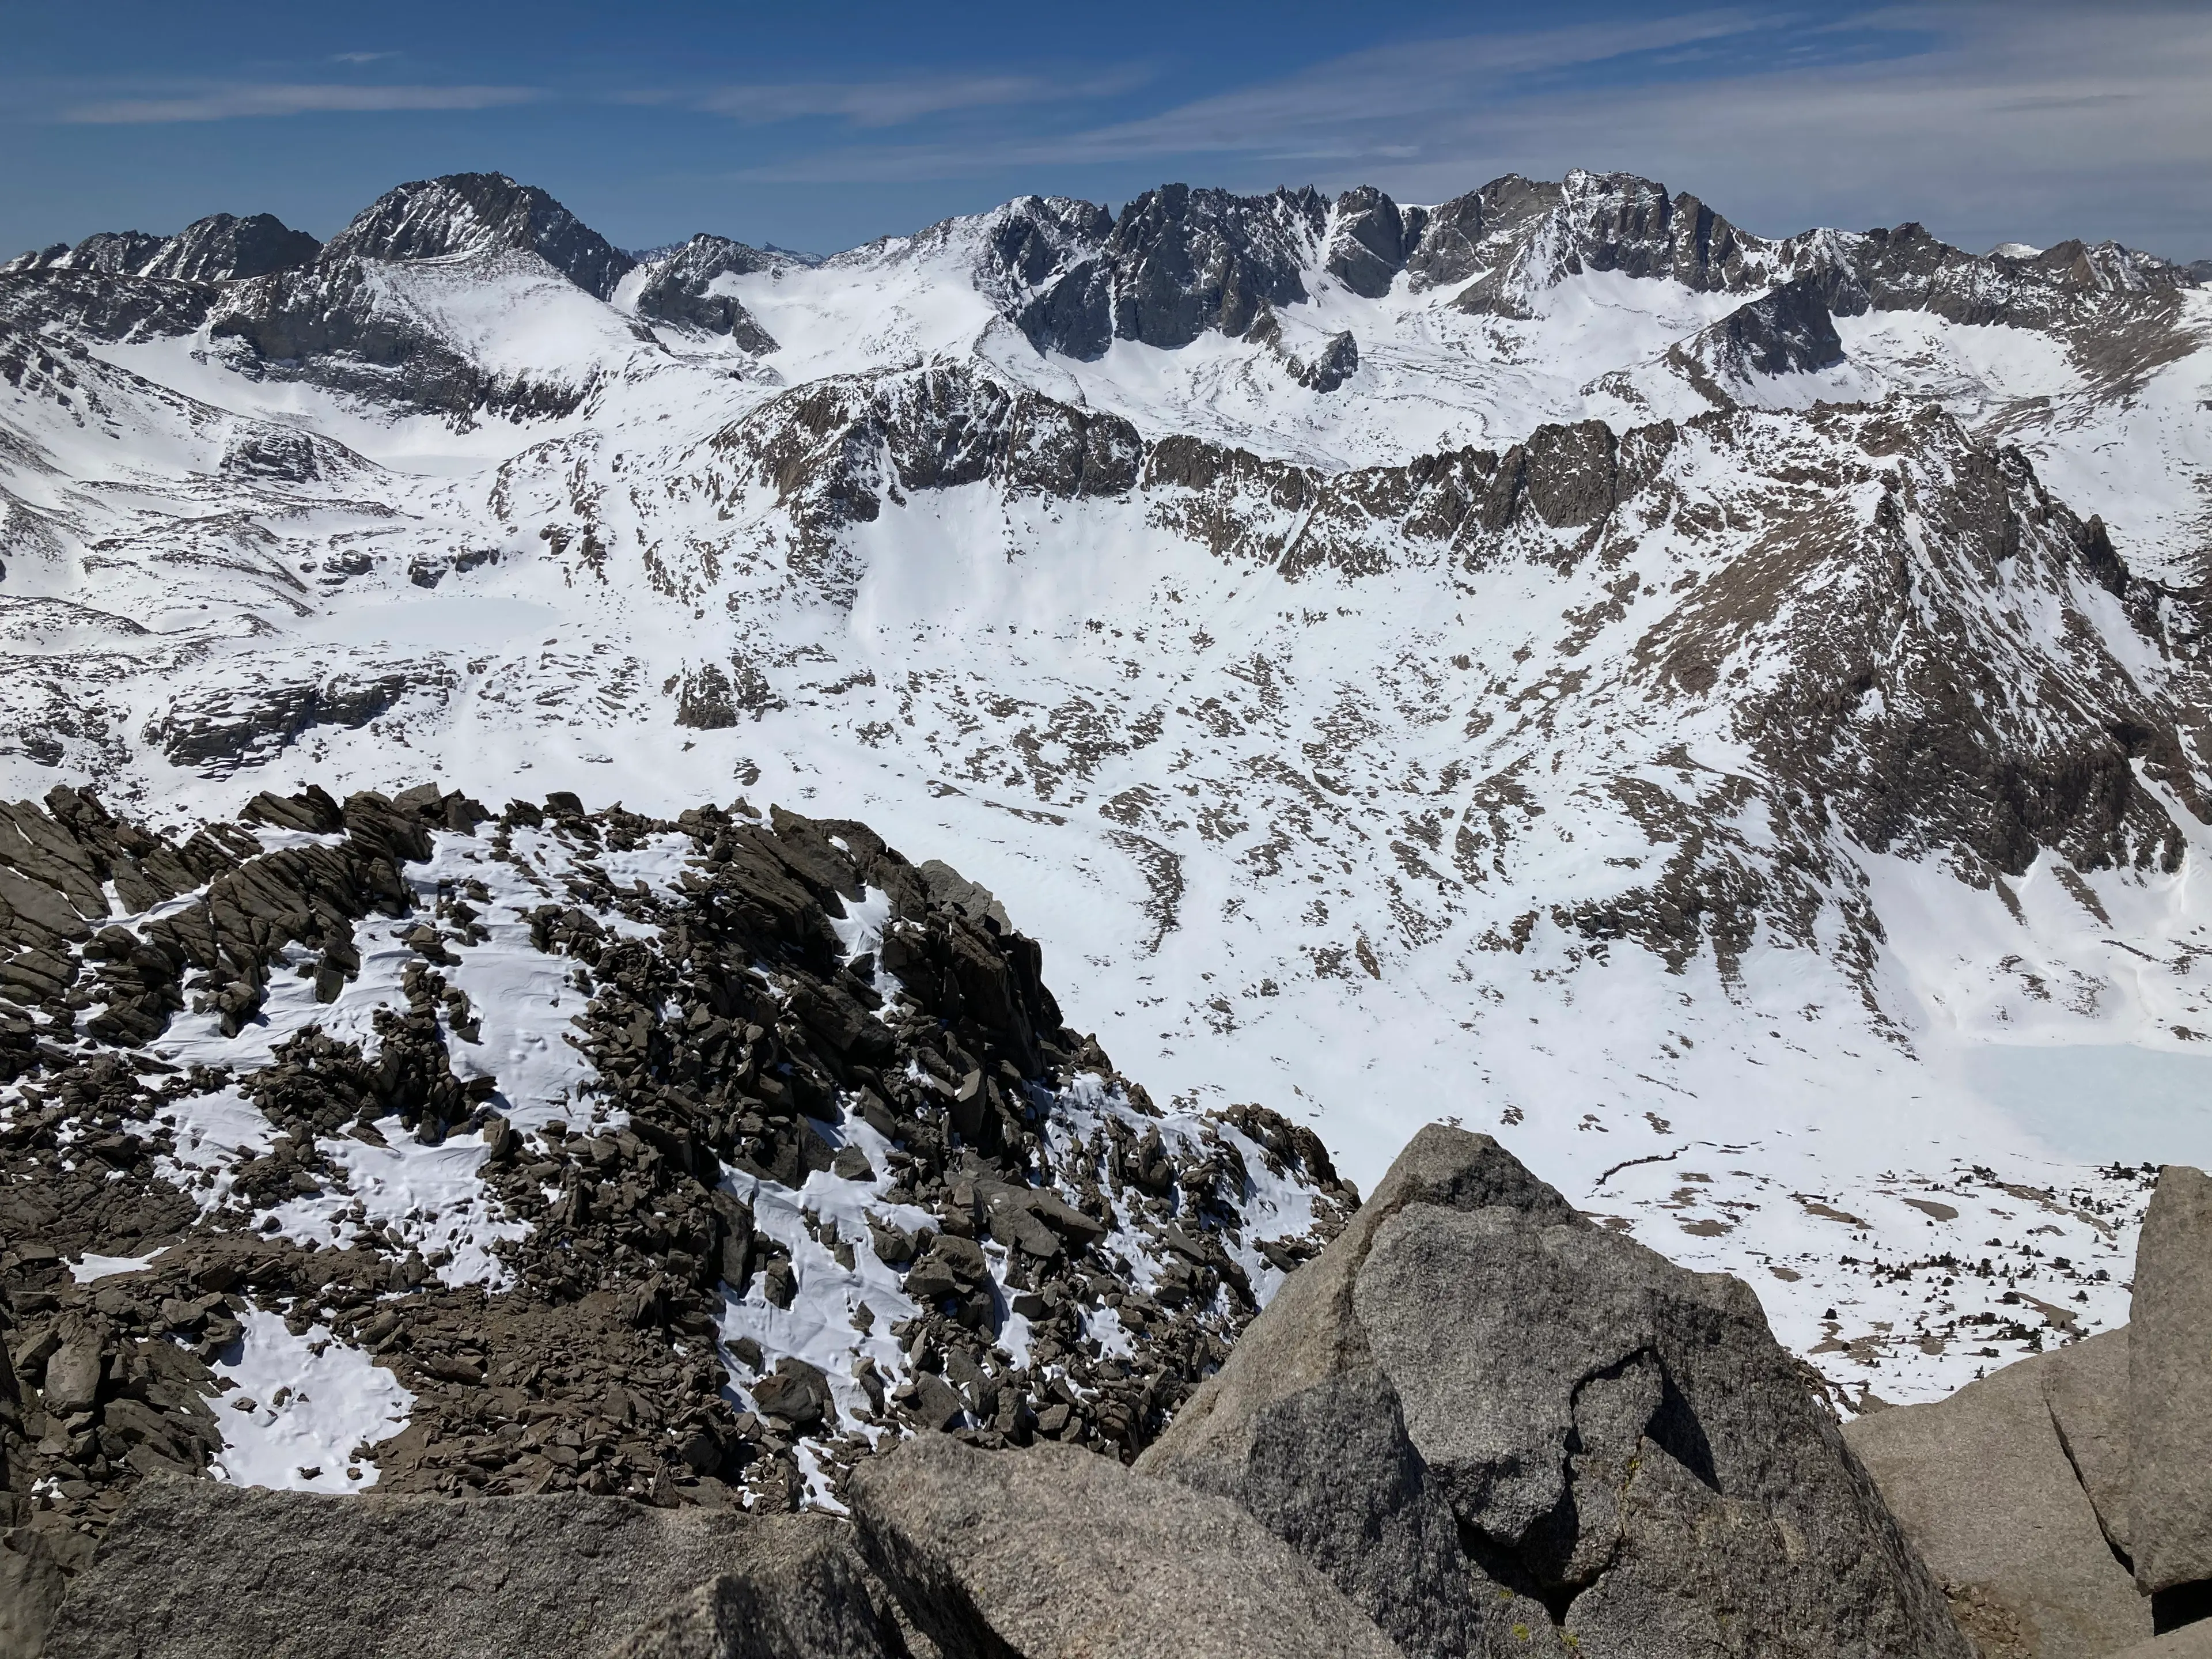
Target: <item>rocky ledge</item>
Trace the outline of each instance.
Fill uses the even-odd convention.
[[[396,796],[260,795],[236,821],[159,834],[66,788],[0,812],[0,1270],[7,1346],[0,1377],[0,1565],[52,1586],[82,1567],[135,1488],[165,1476],[345,1492],[623,1497],[662,1507],[836,1510],[853,1466],[906,1434],[943,1431],[977,1449],[1048,1442],[1133,1459],[1293,1267],[1321,1248],[1356,1201],[1310,1133],[1255,1106],[1203,1117],[1163,1111],[1060,1016],[1035,945],[990,893],[940,862],[911,863],[861,825],[732,805],[661,821],[557,795],[491,811],[429,786]]]

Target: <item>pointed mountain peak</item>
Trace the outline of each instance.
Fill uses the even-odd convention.
[[[326,245],[325,258],[359,258],[396,262],[441,258],[494,248],[526,249],[537,252],[579,286],[604,300],[635,263],[544,191],[495,172],[454,174],[401,185],[378,198]]]

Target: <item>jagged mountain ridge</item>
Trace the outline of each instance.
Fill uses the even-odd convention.
[[[1188,1100],[1304,1106],[1357,1172],[1433,1115],[1497,1124],[1583,1204],[1763,1278],[1779,1328],[1858,1386],[1936,1389],[1984,1358],[1936,1290],[1965,1249],[2019,1232],[2017,1188],[2067,1243],[2023,1261],[2057,1331],[2110,1318],[2130,1183],[2042,1150],[1963,1067],[2019,1042],[2134,1041],[2184,1053],[2205,1018],[2186,971],[2202,942],[2187,875],[2203,841],[2203,692],[2189,483],[2147,497],[2127,471],[2080,495],[2112,452],[2191,454],[2204,297],[2162,264],[2120,252],[1975,260],[1912,232],[1764,242],[1654,185],[1583,174],[1407,210],[1376,193],[1155,191],[1121,213],[1032,198],[807,267],[702,237],[624,274],[602,301],[538,247],[531,208],[474,229],[220,287],[64,270],[0,279],[9,318],[7,620],[21,670],[6,691],[27,781],[59,766],[152,811],[234,811],[241,791],[329,775],[395,787],[429,765],[675,808],[704,778],[883,819],[908,846],[955,845],[1085,969],[1085,1016]],[[1097,353],[1036,348],[1023,317],[1064,316]],[[1858,1231],[1920,1248],[1904,1276],[1870,1268]],[[415,225],[427,186],[362,220]]]
[[[184,1472],[302,1490],[583,1491],[714,1506],[832,1502],[852,1464],[889,1434],[957,1428],[982,1444],[1048,1438],[1133,1457],[1283,1278],[1334,1233],[1353,1201],[1313,1134],[1255,1107],[1204,1120],[1162,1111],[1089,1040],[1064,1029],[1038,954],[990,893],[937,860],[913,866],[860,824],[707,805],[673,823],[553,797],[490,812],[434,785],[398,794],[257,796],[242,817],[165,837],[68,788],[0,809],[0,1218],[12,1364],[0,1410],[0,1503],[88,1546],[141,1477]],[[16,1374],[40,1390],[35,1417],[20,1412]]]

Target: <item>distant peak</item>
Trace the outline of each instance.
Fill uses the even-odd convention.
[[[534,251],[579,286],[604,300],[635,263],[544,190],[520,183],[503,173],[465,173],[403,184],[380,197],[334,237],[324,252],[327,260],[352,257],[392,262],[442,258],[499,246]]]

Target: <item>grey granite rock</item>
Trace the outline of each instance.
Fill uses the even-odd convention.
[[[848,1492],[864,1553],[918,1627],[946,1654],[1002,1659],[1403,1659],[1401,1651],[1320,1574],[1234,1504],[1139,1474],[1097,1455],[1051,1444],[996,1454],[979,1452],[945,1437],[921,1437],[856,1468]]]
[[[2045,1401],[2066,1455],[2091,1502],[2110,1546],[2124,1555],[2131,1555],[2127,1430],[2130,1332],[2124,1327],[2100,1334],[2025,1364],[2037,1366],[2043,1378]]]
[[[2131,1312],[2128,1401],[2131,1545],[2137,1584],[2155,1595],[2212,1577],[2212,1460],[2204,1455],[2204,1426],[2212,1418],[2212,1176],[2184,1165],[2163,1168],[2138,1240]]]
[[[1628,1239],[1594,1228],[1490,1139],[1431,1127],[1416,1139],[1340,1240],[1296,1276],[1139,1468],[1234,1498],[1318,1565],[1409,1653],[1790,1651],[1959,1656],[1967,1650],[1939,1594],[1792,1360],[1774,1344],[1753,1294],[1735,1280],[1687,1273]]]
[[[1477,1604],[1458,1546],[1456,1521],[1404,1431],[1396,1389],[1374,1360],[1352,1302],[1357,1274],[1382,1226],[1410,1204],[1480,1208],[1499,1203],[1559,1224],[1583,1225],[1572,1208],[1490,1138],[1431,1124],[1419,1132],[1340,1237],[1289,1279],[1247,1332],[1221,1371],[1204,1383],[1136,1468],[1233,1498],[1322,1570],[1410,1653],[1441,1655],[1471,1650],[1485,1619],[1539,1629],[1549,1620],[1512,1595]]]
[[[41,1659],[52,1620],[63,1598],[66,1583],[64,1569],[48,1548],[46,1536],[25,1527],[0,1533],[0,1659]]]
[[[2114,1653],[2110,1659],[2212,1659],[2212,1620],[2194,1623]]]
[[[610,1659],[908,1659],[908,1647],[855,1547],[850,1528],[826,1517],[777,1517],[761,1522],[748,1537],[745,1565],[700,1588],[616,1647]]]
[[[48,1638],[47,1659],[236,1659],[246,1654],[283,1654],[289,1659],[537,1659],[546,1653],[594,1653],[611,1646],[747,1559],[754,1525],[738,1512],[665,1510],[580,1495],[490,1499],[337,1497],[237,1488],[206,1480],[144,1481],[112,1528],[91,1567],[73,1583]]]
[[[2056,1380],[2063,1396],[2072,1394],[2084,1346],[2010,1365],[1942,1401],[1885,1410],[1853,1421],[1845,1437],[1875,1479],[1907,1536],[1948,1590],[1954,1611],[1986,1653],[2088,1659],[2152,1635],[2152,1610],[2112,1551],[2054,1419],[2047,1395]],[[2110,1345],[2086,1357],[2093,1364],[2109,1357]],[[2075,1433],[2087,1437],[2078,1413]]]

